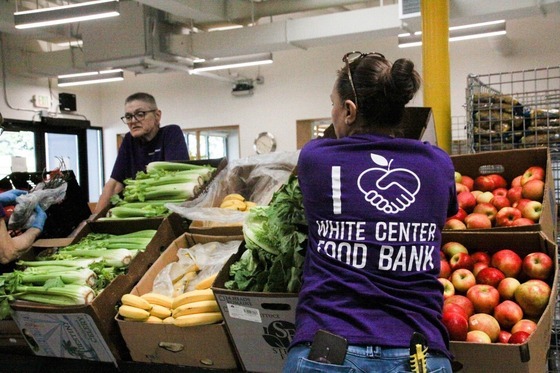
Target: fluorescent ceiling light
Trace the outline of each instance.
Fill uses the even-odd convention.
[[[123,70],[119,69],[114,70],[110,70],[98,71],[74,74],[62,75],[58,76],[58,86],[63,87],[81,85],[101,83],[120,81],[124,80],[124,75]]]
[[[486,22],[482,23],[458,26],[450,27],[449,30],[449,42],[480,38],[506,34],[506,25],[505,20],[500,20],[498,21]],[[422,32],[416,32],[413,34],[407,33],[398,35],[399,48],[418,46],[422,45]]]
[[[226,25],[222,26],[219,26],[210,28],[207,30],[208,32],[221,31],[225,31],[234,29],[243,28],[243,25]]]
[[[27,11],[15,12],[14,17],[15,27],[18,29],[24,29],[38,27],[42,27],[90,20],[111,17],[119,15],[118,0],[98,0],[86,2],[32,10]]]
[[[243,67],[259,65],[265,64],[269,64],[273,62],[272,53],[264,53],[260,54],[252,55],[234,57],[216,58],[208,61],[204,60],[194,62],[193,66],[192,73],[217,70]]]

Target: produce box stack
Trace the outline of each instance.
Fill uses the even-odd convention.
[[[180,219],[172,217],[159,221],[147,219],[138,221],[134,224],[93,222],[87,223],[76,236],[64,239],[37,240],[35,249],[45,249],[37,255],[45,259],[55,252],[57,259],[48,262],[56,262],[65,266],[76,265],[77,259],[70,259],[80,255],[90,256],[97,241],[102,243],[101,249],[97,249],[95,256],[101,255],[105,258],[101,266],[86,264],[79,266],[88,271],[97,269],[96,275],[88,278],[96,278],[95,284],[107,282],[100,292],[93,291],[87,286],[79,286],[82,302],[66,300],[70,288],[78,289],[78,285],[68,285],[67,275],[58,275],[39,287],[47,291],[47,295],[35,294],[20,296],[10,304],[12,317],[35,354],[41,356],[81,359],[116,363],[120,360],[127,360],[129,355],[118,329],[114,316],[117,305],[122,295],[130,291],[146,270],[156,261],[160,254],[181,232]],[[115,255],[129,249],[111,248],[110,240],[103,240],[109,235],[119,240],[121,236],[127,237],[151,232],[143,252],[130,251],[130,255],[124,255],[119,261]],[[20,264],[25,268],[40,270],[37,264],[47,262],[35,260]],[[127,238],[125,243],[119,243],[118,247],[131,245],[135,239]],[[55,297],[51,293],[60,288],[65,297]],[[59,269],[55,270],[50,267],[46,274],[58,273]],[[122,264],[126,270],[121,272],[117,266]],[[80,261],[90,261],[86,258]],[[114,272],[108,272],[115,267]]]
[[[168,364],[203,368],[222,369],[238,369],[239,364],[211,287],[218,272],[230,255],[238,250],[243,236],[212,236],[184,233],[173,242],[150,268],[130,293],[123,295],[116,319],[133,361],[160,364]],[[142,337],[150,335],[149,340]]]
[[[300,189],[296,176],[292,175],[288,181],[276,192],[268,206],[256,206],[251,209],[243,226],[244,242],[239,251],[229,259],[216,279],[212,288],[215,294],[227,327],[242,365],[246,371],[261,372],[276,372],[281,371],[295,328],[295,310],[298,299],[304,257],[302,253],[306,246],[307,232]]]
[[[548,147],[528,149],[494,151],[451,157],[456,168],[458,200],[463,211],[453,218],[464,224],[449,223],[444,230],[440,279],[444,287],[444,309],[443,320],[450,334],[450,345],[457,367],[463,372],[502,371],[506,366],[508,371],[523,372],[546,372],[547,356],[557,295],[557,273],[558,257],[556,241],[556,206],[554,184]]]

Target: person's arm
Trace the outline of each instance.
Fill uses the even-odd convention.
[[[36,215],[31,227],[21,234],[15,237],[11,237],[7,229],[6,224],[3,218],[0,218],[0,263],[7,264],[14,260],[18,259],[22,255],[30,249],[35,241],[41,233],[47,217],[45,213],[38,205],[35,210]]]
[[[123,184],[112,178],[110,178],[104,186],[103,190],[95,207],[94,214],[98,214],[99,213],[108,206],[110,205],[110,200],[112,196],[121,192],[124,188],[124,184]]]

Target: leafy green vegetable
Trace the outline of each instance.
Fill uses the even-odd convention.
[[[269,206],[255,206],[249,211],[248,216],[244,223],[243,230],[246,250],[237,262],[232,264],[230,268],[230,280],[226,282],[225,287],[232,290],[276,292],[298,292],[301,285],[301,278],[307,234],[305,215],[303,208],[301,190],[296,176],[292,175],[288,181],[274,194]]]

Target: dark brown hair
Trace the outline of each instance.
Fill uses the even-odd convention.
[[[386,59],[376,54],[371,54],[353,61],[349,66],[356,92],[358,113],[356,132],[371,132],[380,127],[387,129],[398,126],[402,120],[405,105],[412,99],[420,87],[421,81],[420,75],[414,68],[414,63],[410,60],[402,58],[397,60],[392,64]],[[348,77],[346,65],[336,73],[338,77],[336,88],[342,100],[356,100]]]

